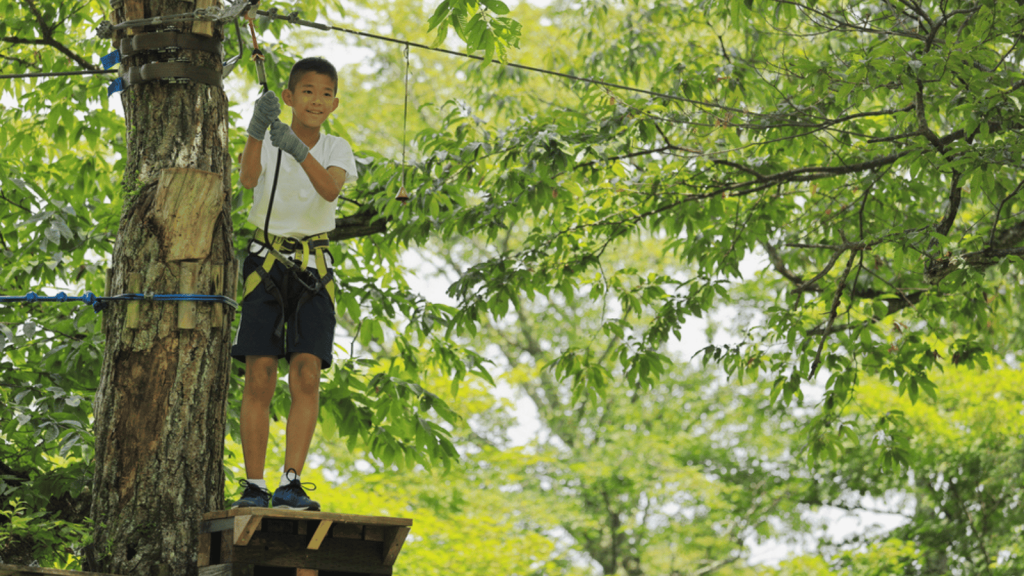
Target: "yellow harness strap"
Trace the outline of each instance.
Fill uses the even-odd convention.
[[[301,258],[298,263],[301,271],[306,269],[310,254],[315,256],[316,267],[321,279],[326,278],[327,270],[325,253],[329,246],[329,241],[326,233],[301,239],[284,237],[268,233],[262,230],[257,230],[254,239],[258,244],[269,246],[282,255],[287,256],[292,254],[301,253]],[[259,271],[254,270],[245,280],[243,300],[247,296],[263,281]],[[268,250],[261,267],[264,272],[268,275],[278,257]],[[333,305],[335,301],[335,287],[333,281],[329,281],[324,285]]]

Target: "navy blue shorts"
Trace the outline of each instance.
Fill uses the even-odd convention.
[[[310,353],[320,358],[322,370],[331,366],[335,326],[335,309],[326,289],[322,289],[299,306],[300,300],[308,290],[279,262],[275,262],[268,275],[284,297],[284,310],[262,281],[242,302],[240,323],[231,351],[233,357],[243,362],[247,356],[273,356],[290,359],[295,353]],[[243,263],[243,279],[263,265],[264,257],[250,254]],[[314,266],[306,269],[310,278],[320,280]],[[280,336],[274,334],[283,313],[284,327]],[[333,281],[330,268],[327,272],[328,282]]]

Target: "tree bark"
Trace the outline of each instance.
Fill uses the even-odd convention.
[[[230,362],[231,308],[205,303],[142,302],[131,304],[120,303],[104,312],[106,348],[94,406],[96,454],[91,515],[96,525],[89,567],[97,572],[140,575],[196,575],[200,515],[223,506],[223,447]],[[232,252],[227,102],[222,89],[192,82],[176,84],[158,81],[130,86],[121,96],[127,123],[124,208],[108,276],[108,295],[139,292],[158,294],[185,293],[235,295],[237,265]],[[191,4],[169,0],[142,0],[145,17],[191,10]],[[220,56],[196,51],[178,51],[193,63],[221,71]],[[138,66],[159,58],[153,52],[126,58],[121,67]],[[222,37],[219,24],[213,34]],[[123,6],[115,14],[123,19]],[[178,28],[189,32],[190,24]]]

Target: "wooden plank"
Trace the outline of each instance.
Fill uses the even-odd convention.
[[[199,540],[198,559],[197,566],[202,567],[210,565],[211,557],[211,546],[212,536],[208,533],[199,533]]]
[[[182,261],[179,267],[179,294],[196,294],[196,288],[200,270],[198,262],[190,262]],[[197,302],[193,301],[178,301],[178,330],[191,330],[196,328],[196,316]]]
[[[223,295],[224,275],[224,266],[219,264],[211,265],[211,272],[213,283],[212,295]],[[223,326],[224,322],[224,305],[218,302],[212,305],[211,320],[211,326],[214,328],[219,328]]]
[[[234,520],[234,537],[233,544],[236,546],[247,546],[252,537],[259,528],[263,517],[255,515],[248,515],[246,516],[236,516]]]
[[[410,527],[389,527],[385,529],[385,538],[383,544],[383,551],[384,555],[383,562],[384,566],[393,566],[410,530]]]
[[[342,538],[355,539],[359,540],[363,539],[363,526],[356,524],[347,524],[337,523],[333,525],[332,536],[338,538]]]
[[[140,309],[141,302],[137,300],[133,300],[128,302],[126,309],[126,314],[125,327],[131,329],[136,329],[139,327]],[[128,285],[128,293],[136,294],[142,292],[142,273],[130,273]]]
[[[169,168],[161,171],[151,214],[161,242],[163,260],[169,262],[185,260],[201,261],[207,259],[211,251],[214,229],[219,219],[224,197],[223,177],[219,174],[188,168]]]
[[[255,568],[251,565],[234,563],[220,564],[199,568],[198,572],[198,576],[254,576],[255,572]]]
[[[233,547],[231,562],[273,567],[302,568],[358,574],[390,576],[393,572],[392,566],[383,566],[383,545],[379,542],[326,538],[318,550],[306,550],[306,536],[286,534],[272,534],[259,531],[253,535],[248,545]]]
[[[0,564],[0,576],[33,576],[37,575],[58,576],[114,576],[108,574],[92,572],[85,572],[66,570],[23,566],[17,565],[6,565]]]
[[[385,528],[381,526],[376,526],[366,525],[364,532],[364,539],[368,541],[384,542],[385,537],[384,530]]]
[[[209,21],[195,21],[192,25],[192,33],[203,36],[212,37],[214,31],[213,22]],[[220,4],[219,0],[196,0],[195,8],[198,9],[205,8],[209,8]]]
[[[321,520],[307,547],[310,550],[317,550],[320,546],[328,534],[333,522],[329,520]]]
[[[144,4],[144,0],[124,0],[124,9],[125,21],[137,20],[145,18]],[[144,31],[140,28],[131,28],[126,31],[129,36]]]
[[[364,525],[369,526],[413,526],[413,520],[408,518],[385,517],[335,513],[266,508],[233,508],[235,509],[213,511],[203,515],[203,521],[211,521],[226,518],[230,518],[242,515],[250,515],[268,518],[304,520],[330,520],[335,523]]]
[[[234,522],[233,518],[222,518],[215,520],[206,520],[201,523],[200,532],[205,533],[222,532],[228,530],[233,530]]]

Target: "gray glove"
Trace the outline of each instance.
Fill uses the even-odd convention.
[[[264,139],[265,133],[270,124],[277,119],[280,113],[280,106],[277,95],[272,91],[268,90],[261,95],[256,102],[255,110],[247,130],[248,135],[260,141]]]
[[[290,127],[279,120],[275,119],[270,127],[271,135],[271,142],[281,150],[290,154],[300,163],[305,159],[309,151],[308,146],[303,143],[293,131]]]

